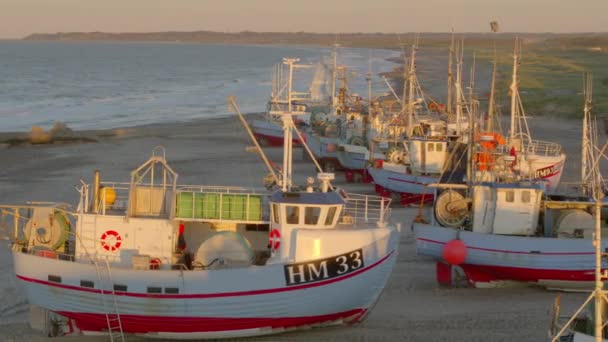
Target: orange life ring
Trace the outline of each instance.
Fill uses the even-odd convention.
[[[119,233],[113,230],[108,230],[102,234],[100,239],[103,250],[104,249],[108,251],[113,252],[117,251],[120,247],[122,243],[122,238]]]
[[[278,250],[280,246],[280,242],[281,238],[279,230],[275,228],[274,230],[273,228],[269,234],[269,245],[272,251],[274,251]]]

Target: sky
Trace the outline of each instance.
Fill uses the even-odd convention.
[[[608,0],[366,0],[148,0],[0,0],[0,39],[21,38],[31,33],[86,32],[96,31],[111,32],[191,31],[206,30],[227,32],[250,31],[363,32],[448,32],[453,28],[458,32],[488,32],[490,20],[498,20],[503,32],[608,32]]]

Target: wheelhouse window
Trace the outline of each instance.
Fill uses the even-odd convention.
[[[278,204],[273,204],[272,209],[273,224],[274,223],[279,223],[279,208]]]
[[[321,209],[320,207],[306,207],[305,210],[305,224],[310,225],[317,225],[319,220]]]
[[[298,224],[299,222],[299,207],[295,206],[287,206],[286,209],[286,215],[287,213],[286,222],[289,224]]]
[[[432,152],[434,151],[434,143],[427,143],[427,151]]]
[[[443,150],[443,144],[439,142],[440,143],[436,143],[436,151],[438,152],[442,152]]]
[[[527,191],[522,191],[521,195],[521,199],[522,203],[530,203],[531,199],[531,196],[530,191],[526,190]]]
[[[515,196],[513,189],[505,192],[505,200],[510,203],[514,202]]]
[[[325,220],[325,225],[330,225],[334,222],[335,214],[336,216],[337,207],[335,206],[331,206],[333,207],[330,207],[327,213]]]

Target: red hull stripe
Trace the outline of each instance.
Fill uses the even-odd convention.
[[[393,250],[381,259],[368,266],[343,276],[313,283],[294,286],[266,289],[246,291],[217,293],[197,294],[154,294],[126,292],[114,292],[118,296],[124,296],[146,298],[177,299],[204,298],[232,297],[237,296],[244,296],[259,295],[292,291],[328,285],[334,283],[351,278],[374,268],[388,259],[394,252]],[[60,284],[27,277],[20,275],[16,277],[24,281],[40,284],[48,286],[84,292],[101,293],[110,294],[108,290],[93,289],[70,285]]]
[[[480,250],[484,251],[504,253],[513,254],[522,254],[545,255],[550,255],[554,256],[565,255],[592,255],[596,253],[592,252],[540,252],[532,251],[528,252],[522,251],[514,251],[494,249],[485,248],[469,246],[466,246],[467,249]],[[417,238],[417,240],[433,243],[444,245],[447,243],[439,241],[430,239],[424,238]]]
[[[595,276],[593,269],[585,270],[566,270],[544,269],[538,269],[514,267],[479,265],[464,264],[460,266],[465,272],[468,279],[474,283],[487,282],[501,280],[512,280],[524,282],[537,282],[542,280],[565,281],[593,281]]]
[[[259,139],[264,139],[268,142],[270,146],[282,146],[284,141],[284,137],[282,136],[276,137],[278,136],[265,135],[267,134],[254,133],[254,137],[255,136]],[[302,144],[299,139],[295,138],[293,139],[292,140],[294,145],[300,145]],[[305,141],[305,137],[303,136],[303,137]]]
[[[218,332],[262,328],[292,328],[339,320],[343,319],[349,322],[357,322],[367,310],[364,309],[355,309],[347,311],[330,314],[314,316],[294,317],[241,317],[237,318],[231,317],[179,317],[132,315],[120,314],[123,331],[127,333],[138,333],[161,332],[184,333]],[[58,314],[75,320],[78,327],[84,331],[104,331],[108,328],[105,314],[99,314],[57,311]]]
[[[388,177],[389,180],[393,180],[395,181],[407,183],[414,184],[423,185],[427,185],[427,183],[424,183],[412,181],[404,180],[392,177]]]

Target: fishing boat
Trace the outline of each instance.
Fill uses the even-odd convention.
[[[595,219],[589,209],[595,202],[588,192],[583,192],[579,195],[548,195],[545,182],[514,167],[516,158],[508,153],[497,153],[486,144],[494,138],[490,135],[475,145],[474,156],[469,155],[470,174],[475,175],[465,184],[433,184],[436,194],[432,218],[418,218],[413,226],[418,254],[431,257],[436,260],[437,278],[439,283],[448,285],[452,283],[454,273],[463,274],[469,285],[477,287],[493,287],[512,282],[532,283],[553,289],[580,290],[593,286],[595,254],[591,243]],[[599,187],[603,181],[599,174],[599,157],[595,156],[597,136],[590,127],[588,99],[585,103],[583,138],[583,168],[582,189]],[[602,249],[608,247],[608,240],[604,238],[601,242]]]
[[[602,207],[606,205],[604,184],[595,181],[595,186],[588,189],[595,202],[589,206],[595,210],[594,216],[595,220],[592,244],[594,248],[594,289],[580,307],[562,325],[560,316],[561,306],[561,296],[558,294],[553,305],[551,327],[549,334],[551,342],[607,342],[608,332],[606,322],[608,315],[606,308],[608,308],[607,292],[604,287],[604,283],[608,278],[603,263],[604,251],[602,247],[602,241],[605,230],[602,226]],[[592,75],[587,74],[585,86],[585,92],[588,96],[592,90]],[[583,133],[583,153],[585,153],[587,135]],[[585,108],[591,107],[590,101],[585,101]],[[589,118],[585,115],[583,128]],[[598,174],[592,175],[599,178]],[[585,110],[585,114],[589,111]]]
[[[408,74],[404,79],[404,92],[402,100],[402,114],[391,122],[393,127],[388,131],[395,130],[398,134],[376,140],[371,149],[384,151],[385,158],[375,160],[367,167],[367,171],[373,180],[376,192],[385,197],[396,197],[402,205],[407,205],[423,203],[432,203],[434,191],[427,189],[428,184],[435,183],[441,174],[448,159],[454,141],[461,135],[460,131],[456,134],[449,132],[449,127],[446,120],[430,112],[416,75],[416,65],[415,61],[417,46],[413,45],[411,53],[410,62],[407,68]],[[465,129],[466,125],[464,121],[459,119],[459,128]],[[408,100],[405,99],[405,89],[408,89]]]
[[[124,340],[126,333],[152,338],[185,339],[240,337],[273,334],[298,329],[358,323],[367,317],[386,285],[397,257],[399,226],[389,224],[390,201],[382,198],[348,193],[332,187],[333,174],[319,173],[317,182],[310,176],[305,186],[298,187],[292,182],[291,133],[294,126],[291,112],[284,112],[283,121],[285,126],[283,171],[277,178],[278,190],[268,193],[234,187],[204,186],[181,186],[177,184],[178,175],[168,163],[163,148],[156,148],[149,159],[132,171],[128,183],[103,182],[98,171],[91,185],[82,184],[77,209],[62,204],[46,203],[2,206],[3,218],[8,214],[12,215],[14,228],[12,254],[16,276],[30,303],[44,311],[55,333],[76,334],[109,334],[111,339]],[[234,109],[239,110],[234,100],[230,99]]]
[[[293,86],[289,82],[293,82],[293,72],[300,69],[308,69],[313,67],[312,65],[302,64],[298,64],[299,60],[284,59],[282,63],[276,65],[273,72],[271,95],[268,105],[268,110],[262,118],[249,120],[249,126],[253,132],[256,139],[262,147],[279,147],[283,145],[284,133],[281,114],[286,111],[296,111],[302,113],[293,119],[296,124],[296,128],[302,133],[310,123],[310,110],[318,111],[323,109],[321,94],[320,96],[318,91],[295,92],[295,91],[288,92],[286,89]],[[301,146],[305,138],[305,134],[300,134],[302,138],[293,133],[293,146]],[[320,62],[317,68],[325,66]]]
[[[548,192],[557,191],[565,163],[566,156],[561,146],[556,143],[537,140],[533,139],[529,129],[526,116],[519,92],[518,68],[520,63],[521,42],[516,40],[513,56],[513,67],[512,80],[510,88],[511,104],[510,126],[507,145],[504,146],[509,149],[509,153],[515,157],[515,167],[519,168],[522,173],[529,174],[531,178],[543,180],[546,184],[546,188]]]

